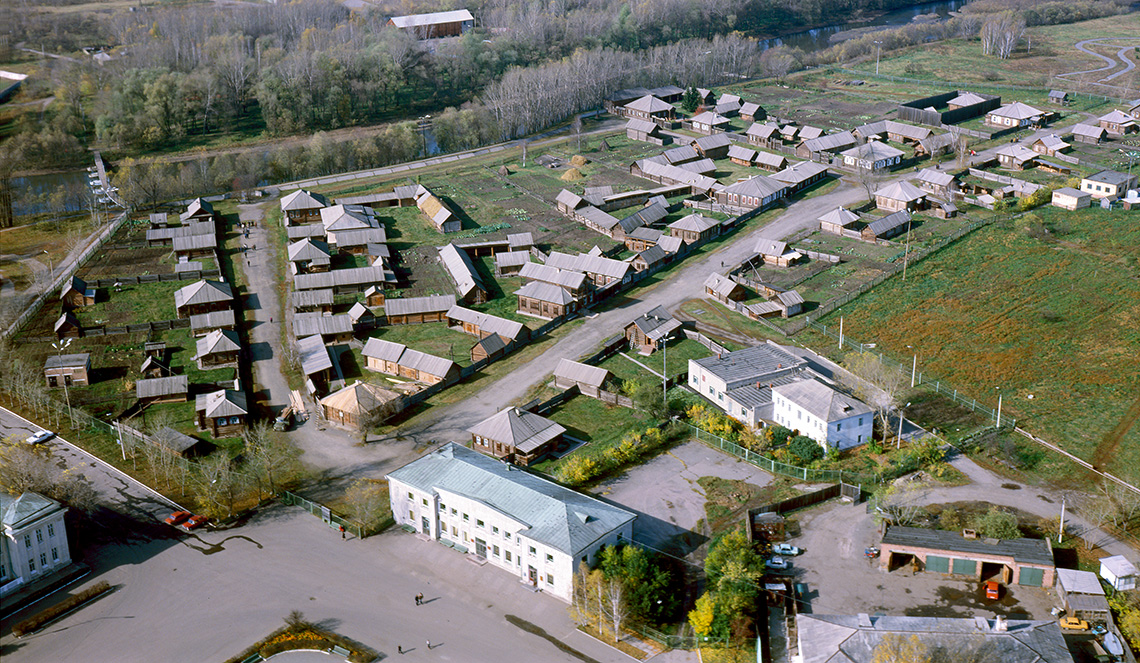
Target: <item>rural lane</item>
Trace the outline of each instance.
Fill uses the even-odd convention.
[[[466,428],[490,416],[514,400],[522,398],[532,387],[548,377],[562,358],[576,359],[596,349],[603,340],[620,332],[629,321],[657,306],[672,310],[685,301],[704,297],[704,282],[711,272],[720,272],[751,257],[758,237],[781,238],[789,236],[817,222],[818,217],[840,206],[850,206],[865,200],[865,192],[859,187],[844,183],[833,192],[793,203],[783,214],[767,225],[737,236],[723,246],[685,266],[641,295],[639,299],[598,313],[536,358],[520,366],[470,398],[441,410],[435,420],[419,430],[401,431],[404,435],[410,434],[439,440],[463,440]]]

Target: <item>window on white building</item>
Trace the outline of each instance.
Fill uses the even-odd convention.
[[[36,567],[35,566],[35,560],[30,558],[28,561],[29,571],[34,572]]]
[[[415,518],[413,510],[409,509],[408,516],[410,521],[411,520],[415,521]]]
[[[47,525],[47,530],[49,537],[53,537],[55,536],[54,531],[54,524],[52,523]]]
[[[535,547],[531,546],[529,548],[529,553],[532,557],[536,555],[536,551]]]
[[[512,552],[508,550],[509,551],[505,551],[505,560],[509,563],[512,559]]]
[[[468,522],[469,520],[469,515],[465,513],[463,513],[462,516],[462,518],[464,522]]]
[[[480,519],[476,520],[477,527],[482,528],[484,527],[484,521]]]
[[[423,506],[428,506],[428,500],[425,498],[423,498],[422,501]]]
[[[458,531],[456,526],[452,524],[452,536],[458,536]]]
[[[861,426],[863,425],[863,419],[861,416],[858,420],[858,425]]]
[[[554,560],[553,555],[548,553],[547,555],[546,553],[546,561],[549,563],[553,563]]]
[[[30,549],[31,545],[31,540],[30,535],[25,535],[24,537],[25,547]]]
[[[41,553],[40,556],[40,562],[41,566],[46,566],[47,564],[47,558],[46,553]]]
[[[493,535],[494,534],[498,534],[499,532],[499,527],[497,526],[492,526]]]
[[[552,586],[554,583],[554,578],[553,574],[547,574],[546,579],[547,584]]]
[[[837,432],[842,430],[842,423],[837,423],[836,428],[836,430]]]
[[[493,554],[495,557],[499,557],[500,553],[500,549],[498,545],[494,545],[493,548]]]
[[[456,515],[457,513],[456,507],[455,509],[454,507],[450,509],[450,513],[453,515]]]
[[[37,529],[35,533],[36,533],[36,537],[37,543],[42,543],[43,541],[43,533],[41,529]]]
[[[413,493],[409,491],[408,494],[408,499],[410,499],[414,500],[414,495]]]

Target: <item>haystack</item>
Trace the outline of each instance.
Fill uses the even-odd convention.
[[[511,172],[506,165],[502,165],[498,170],[498,174],[501,176],[510,176]]]
[[[611,150],[611,147],[606,139],[603,139],[598,149],[602,152],[607,152]]]
[[[567,170],[560,179],[568,182],[573,181],[577,181],[583,179],[582,173],[576,168],[572,168]]]
[[[571,158],[571,163],[573,166],[580,167],[585,165],[589,162],[584,156],[576,155]]]

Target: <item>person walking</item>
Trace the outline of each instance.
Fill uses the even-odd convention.
[[[418,606],[423,604],[423,599],[424,597],[422,593],[418,593],[415,598],[416,602],[417,607]]]
[[[432,647],[429,639],[426,644],[428,650],[430,651]]]
[[[404,653],[402,647],[402,645],[398,645],[398,653],[402,655]]]
[[[346,531],[344,526],[340,524],[339,530],[341,534],[343,540],[347,539],[346,538]]]

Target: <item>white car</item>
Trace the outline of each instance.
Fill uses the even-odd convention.
[[[799,548],[793,545],[785,543],[780,543],[773,545],[772,550],[775,554],[782,556],[796,556],[801,552]]]
[[[776,570],[785,570],[789,568],[788,562],[781,557],[777,556],[767,560],[766,564],[768,568]]]
[[[54,437],[55,435],[52,431],[42,430],[26,438],[25,442],[30,445],[40,444]]]

